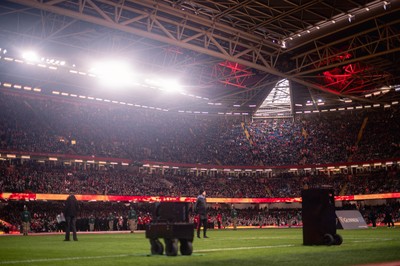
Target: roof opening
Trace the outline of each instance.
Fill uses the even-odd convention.
[[[277,82],[275,86],[271,91],[255,113],[253,118],[288,117],[292,117],[292,108],[290,91],[289,80],[287,79],[282,79]]]

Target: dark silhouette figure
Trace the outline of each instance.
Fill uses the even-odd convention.
[[[199,221],[197,225],[197,237],[200,238],[200,229],[203,224],[203,236],[204,238],[208,238],[207,234],[206,236],[207,228],[207,209],[206,196],[206,192],[203,188],[203,190],[200,190],[200,193],[195,204],[195,209],[196,215],[197,213],[199,217]]]
[[[77,214],[79,209],[78,202],[76,198],[73,194],[70,194],[67,199],[65,203],[64,215],[66,220],[66,230],[65,237],[64,241],[70,241],[70,232],[72,229],[73,236],[73,240],[78,242],[76,228],[76,224]]]

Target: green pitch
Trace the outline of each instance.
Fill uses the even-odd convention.
[[[193,243],[193,254],[189,256],[182,256],[170,257],[163,255],[150,255],[150,244],[143,233],[133,234],[78,234],[79,241],[63,242],[63,235],[54,235],[4,236],[0,237],[0,265],[36,265],[40,266],[75,265],[119,265],[123,266],[132,265],[227,265],[231,266],[268,265],[308,265],[352,265],[381,262],[400,261],[400,228],[381,228],[376,229],[356,230],[337,230],[343,238],[343,244],[339,246],[302,246],[302,229],[246,229],[234,231],[230,230],[209,230],[209,239],[195,239]]]

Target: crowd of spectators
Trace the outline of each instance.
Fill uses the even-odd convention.
[[[170,161],[184,163],[202,163],[215,164],[219,162],[229,164],[243,160],[242,164],[247,164],[246,157],[241,151],[241,144],[235,145],[236,131],[232,129],[236,123],[236,118],[179,115],[175,116],[160,111],[150,110],[136,110],[129,107],[109,106],[102,104],[79,104],[72,102],[59,102],[46,99],[21,99],[17,97],[2,95],[0,99],[0,108],[4,111],[0,119],[0,150],[85,155],[100,157],[123,158],[134,160]]]
[[[400,113],[396,107],[379,111],[373,110],[313,114],[284,119],[272,119],[253,121],[242,121],[241,117],[232,116],[194,115],[173,113],[147,109],[137,109],[133,107],[87,102],[63,101],[45,98],[31,98],[2,94],[0,98],[0,108],[3,114],[0,118],[0,150],[9,151],[39,152],[117,158],[124,158],[136,161],[146,160],[164,162],[191,163],[230,165],[258,165],[271,166],[334,163],[392,158],[400,156],[400,152],[399,120]]]
[[[151,222],[154,218],[154,204],[150,203],[95,202],[80,202],[80,210],[77,221],[77,230],[83,232],[89,231],[89,218],[95,217],[94,227],[94,231],[130,231],[128,223],[128,212],[130,208],[134,208],[137,212],[138,216],[138,221],[137,230],[144,230],[146,224]],[[65,223],[59,221],[58,218],[63,209],[63,202],[31,202],[9,201],[1,203],[1,219],[6,221],[12,226],[6,228],[8,232],[13,232],[21,230],[21,220],[20,215],[25,205],[32,215],[30,227],[31,232],[39,233],[48,232],[62,232],[65,228]],[[255,227],[259,228],[274,227],[291,227],[302,226],[302,218],[301,209],[274,209],[253,207],[237,209],[237,225],[244,227]],[[398,221],[400,217],[400,205],[397,201],[388,204],[372,206],[365,205],[361,206],[351,205],[343,205],[340,209],[358,209],[361,213],[367,223],[371,226],[371,212],[376,218],[376,223],[381,226],[385,226],[385,216],[389,208],[394,221]],[[231,205],[224,204],[217,207],[208,207],[208,221],[212,228],[217,229],[218,222],[217,221],[219,215],[223,216],[221,229],[228,228],[232,228],[233,222],[231,215]],[[193,206],[190,207],[189,222],[195,222],[195,214],[192,210]],[[114,227],[109,227],[110,216]]]
[[[58,232],[63,230],[63,224],[57,221],[57,217],[63,210],[63,202],[27,202],[9,201],[3,207],[4,211],[4,218],[14,226],[11,231],[18,230],[20,223],[20,213],[24,205],[32,212],[31,231],[36,233],[45,232]],[[77,227],[78,231],[89,231],[89,220],[90,216],[95,217],[94,231],[105,231],[128,230],[127,219],[128,210],[131,208],[130,203],[90,202],[81,202],[79,216],[77,222]],[[259,225],[268,226],[289,226],[301,224],[301,215],[299,210],[290,209],[286,211],[284,210],[261,210],[252,208],[240,209],[238,217],[238,225],[245,226],[255,226]],[[145,203],[134,204],[134,208],[137,212],[138,216],[138,230],[143,229],[142,224],[149,223],[153,219],[154,213],[154,204]],[[231,226],[232,222],[229,208],[209,208],[209,221],[216,226],[217,222],[216,219],[218,212],[224,216],[223,227]],[[112,230],[108,223],[111,215],[114,221]],[[194,222],[194,212],[190,211],[190,222]],[[118,225],[120,218],[122,218],[122,224]]]
[[[297,116],[293,121],[285,120],[276,120],[258,121],[251,123],[246,126],[253,142],[253,154],[256,154],[256,161],[260,161],[267,165],[290,165],[317,164],[336,163],[352,161],[368,161],[400,157],[400,139],[396,132],[400,131],[400,126],[397,122],[400,114],[397,108],[378,112],[330,113],[322,115]],[[365,120],[366,126],[362,127]]]
[[[172,170],[161,173],[149,173],[145,170],[139,171],[129,167],[117,166],[84,168],[80,165],[67,165],[60,163],[47,163],[30,160],[26,161],[15,160],[11,161],[0,161],[0,173],[2,177],[0,181],[0,191],[9,192],[27,192],[47,194],[65,194],[68,188],[78,194],[144,196],[148,195],[169,196],[178,196],[195,197],[198,192],[198,188],[202,187],[206,190],[209,197],[250,198],[259,198],[272,197],[276,198],[295,197],[300,197],[302,188],[309,188],[330,187],[334,189],[336,195],[350,195],[388,193],[400,191],[400,170],[396,164],[389,167],[375,168],[352,174],[339,172],[327,174],[320,172],[315,172],[304,174],[285,172],[271,177],[246,174],[239,175],[215,174],[211,176],[204,174],[198,175],[194,172],[186,171],[176,172]]]

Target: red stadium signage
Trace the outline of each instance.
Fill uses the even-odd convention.
[[[126,202],[196,202],[196,197],[179,197],[157,196],[133,196],[111,195],[76,195],[77,199],[81,201],[96,201],[115,202],[119,201]],[[212,203],[227,203],[232,204],[247,203],[251,204],[252,203],[260,204],[265,203],[298,203],[302,202],[301,197],[297,197],[293,198],[207,198],[207,202]],[[0,193],[0,200],[11,200],[24,201],[46,200],[61,201],[66,200],[69,194],[47,194],[25,193]],[[335,196],[335,201],[369,200],[376,199],[383,199],[400,198],[400,193],[386,193],[382,194],[353,195],[349,196]]]

